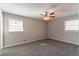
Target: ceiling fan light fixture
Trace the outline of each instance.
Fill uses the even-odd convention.
[[[45,22],[46,21],[50,20],[50,18],[48,17],[44,17]]]

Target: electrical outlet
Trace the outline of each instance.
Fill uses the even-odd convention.
[[[26,41],[25,39],[24,42]]]

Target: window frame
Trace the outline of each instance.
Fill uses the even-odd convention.
[[[14,19],[9,19],[8,22],[8,32],[23,32],[24,31],[23,28],[23,21],[22,20]],[[13,27],[13,28],[12,29],[12,27]]]
[[[65,31],[79,31],[79,20],[67,20],[69,21],[65,21]],[[70,23],[72,24],[69,24]]]

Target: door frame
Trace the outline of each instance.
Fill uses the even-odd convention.
[[[3,13],[1,9],[0,8],[1,12],[1,16],[0,14],[1,20],[0,19],[1,23],[1,49],[5,48],[4,47],[4,46],[3,43],[4,45],[3,40],[4,40],[3,37],[4,36],[3,33]]]

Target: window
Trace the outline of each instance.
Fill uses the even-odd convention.
[[[10,19],[8,24],[9,24],[8,28],[9,26],[9,30],[7,31],[12,32],[16,32],[23,31],[23,21],[22,20],[18,20]]]
[[[79,20],[68,20],[70,21],[66,21],[65,24],[65,31],[69,31],[74,30],[78,31],[79,29]]]

